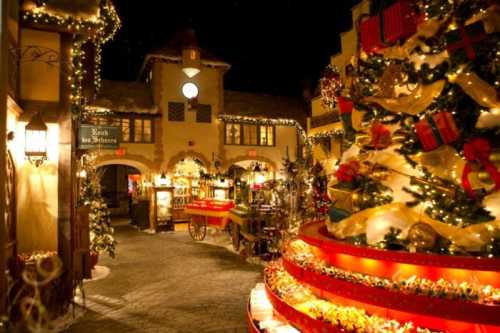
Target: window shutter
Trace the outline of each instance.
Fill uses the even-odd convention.
[[[176,102],[169,102],[168,105],[168,120],[171,121],[183,121],[185,120],[184,109],[184,103]]]
[[[196,118],[196,122],[205,123],[211,123],[211,105],[207,105],[201,104],[197,106]]]

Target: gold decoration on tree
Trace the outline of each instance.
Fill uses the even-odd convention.
[[[377,104],[389,111],[401,114],[418,115],[428,108],[442,92],[445,85],[445,80],[439,80],[435,82],[427,85],[418,84],[410,95],[397,98],[389,98],[370,96],[364,98],[364,102]]]
[[[402,84],[404,82],[404,78],[402,66],[401,64],[390,63],[386,68],[382,76],[379,81],[379,88],[380,90],[378,96],[386,98],[396,98],[396,85]]]
[[[437,239],[438,235],[434,229],[428,224],[424,223],[415,223],[409,230],[407,239],[410,243],[409,246],[411,251],[422,251],[431,250],[435,246]]]

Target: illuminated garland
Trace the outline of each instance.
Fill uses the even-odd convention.
[[[320,142],[325,139],[329,139],[331,138],[343,136],[345,130],[341,129],[335,129],[337,130],[332,130],[319,132],[313,135],[308,136],[308,138],[311,143],[312,144],[316,144]]]
[[[84,39],[80,39],[75,36],[70,50],[71,64],[71,74],[68,78],[70,86],[70,95],[71,111],[76,115],[80,116],[83,110],[84,103],[83,92],[83,88],[82,83],[86,72],[83,68],[83,61],[85,57],[82,47],[85,41]]]
[[[99,15],[84,19],[68,15],[61,15],[48,11],[44,2],[30,10],[23,10],[22,17],[24,21],[42,24],[55,25],[63,27],[77,34],[81,33],[90,35],[87,37],[79,37],[75,36],[70,51],[70,59],[71,73],[68,79],[70,86],[70,99],[72,112],[77,116],[81,116],[85,110],[85,103],[82,84],[86,72],[83,68],[83,61],[86,57],[82,47],[87,41],[91,40],[95,44],[94,67],[93,71],[94,77],[95,94],[98,92],[101,86],[101,79],[100,70],[102,59],[102,45],[111,39],[116,33],[121,26],[121,22],[111,1],[107,0],[101,0],[99,4]]]
[[[312,147],[310,142],[304,129],[298,121],[294,119],[278,118],[258,118],[243,116],[229,115],[221,114],[218,119],[225,122],[236,123],[248,124],[255,125],[265,125],[282,126],[286,126],[295,127],[307,149],[308,153],[310,153]]]
[[[294,278],[284,270],[280,262],[273,262],[266,267],[264,271],[266,281],[272,291],[288,304],[297,310],[317,320],[321,320],[348,332],[368,332],[391,333],[428,333],[435,332],[428,329],[416,327],[410,322],[404,324],[397,321],[383,318],[376,315],[369,315],[365,310],[350,306],[342,306],[316,297],[309,288],[301,284]]]
[[[22,11],[22,16],[23,20],[39,24],[57,25],[75,33],[89,33],[98,36],[105,42],[112,38],[119,28],[121,24],[120,20],[112,3],[106,0],[100,2],[99,15],[84,19],[82,18],[76,18],[72,15],[61,15],[47,10],[45,1],[39,6],[35,6],[30,10],[26,10]]]
[[[302,241],[293,241],[285,248],[284,257],[301,267],[308,270],[313,270],[319,274],[326,275],[336,279],[364,285],[370,287],[379,288],[409,294],[414,294],[423,295],[435,298],[441,298],[474,302],[485,304],[498,304],[500,301],[500,289],[487,285],[472,284],[465,282],[460,283],[452,282],[441,279],[435,282],[427,279],[414,276],[399,281],[348,271],[331,266],[320,260],[315,256],[310,246]]]
[[[94,43],[95,45],[94,67],[93,73],[94,81],[94,91],[95,95],[97,95],[101,88],[102,84],[101,71],[102,55],[102,44],[104,44],[100,41],[98,40]]]

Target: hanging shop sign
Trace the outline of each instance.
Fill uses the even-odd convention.
[[[84,124],[86,125],[80,125],[78,133],[78,147],[81,149],[93,149],[97,148],[104,149],[115,149],[119,148],[119,145],[121,132],[119,127],[111,126],[100,126],[90,125]]]

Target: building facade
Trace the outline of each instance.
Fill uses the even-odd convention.
[[[110,1],[89,1],[76,5],[63,1],[52,1],[48,4],[42,1],[2,1],[2,42],[2,72],[4,76],[2,82],[6,104],[5,121],[0,121],[6,133],[2,163],[5,167],[1,176],[4,185],[5,221],[3,228],[2,268],[13,268],[12,264],[19,260],[18,254],[23,254],[27,257],[34,253],[55,253],[63,262],[60,294],[68,303],[73,294],[74,281],[82,279],[83,252],[78,254],[76,247],[80,236],[75,228],[77,217],[75,206],[76,166],[77,155],[75,137],[77,125],[76,119],[82,111],[85,101],[92,101],[100,82],[100,46],[111,38],[120,25],[119,19]],[[41,118],[44,128],[36,141],[28,133],[27,126],[37,117]],[[36,156],[27,153],[36,147],[40,154]],[[2,284],[1,296],[6,296],[5,284]],[[5,305],[5,297],[0,304]],[[11,280],[20,277],[11,276]]]
[[[314,159],[318,161],[322,161],[329,160],[333,162],[342,155],[342,124],[340,120],[338,106],[333,110],[329,110],[322,105],[321,96],[316,96],[311,101],[311,116],[307,119],[308,136],[313,144],[312,150]],[[358,28],[360,19],[364,16],[370,13],[371,0],[363,0],[351,9],[352,23],[352,28],[349,30],[340,34],[340,52],[331,56],[330,63],[338,69],[342,82],[347,82],[347,72],[349,67],[360,54],[359,45],[359,32]],[[353,115],[353,127],[359,130],[361,122],[362,114],[354,110]],[[325,165],[326,167],[333,166],[333,165]]]
[[[204,171],[210,173],[225,172],[236,164],[247,169],[252,162],[264,164],[272,177],[280,177],[282,160],[286,155],[295,160],[302,152],[302,146],[305,139],[305,112],[300,101],[288,98],[224,90],[224,74],[230,69],[230,65],[201,50],[201,71],[190,79],[183,71],[182,44],[174,44],[147,55],[136,82],[104,81],[101,92],[92,107],[96,110],[96,121],[101,124],[112,124],[120,127],[122,134],[120,148],[116,150],[102,149],[99,153],[99,166],[121,164],[137,168],[147,180],[153,182],[163,173],[175,175],[179,165],[188,160],[194,160]],[[195,102],[187,99],[181,91],[186,82],[194,83],[200,90]]]

